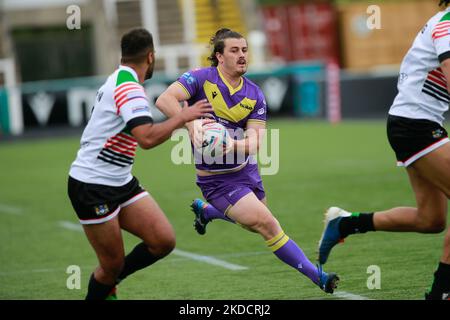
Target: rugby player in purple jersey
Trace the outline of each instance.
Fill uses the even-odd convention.
[[[339,279],[336,274],[324,272],[321,267],[311,263],[296,243],[285,234],[280,225],[267,206],[265,193],[257,164],[253,157],[257,153],[266,127],[267,109],[265,98],[260,88],[242,75],[247,72],[248,58],[248,48],[246,39],[240,34],[229,29],[219,29],[211,40],[212,51],[209,58],[211,67],[192,70],[185,73],[158,98],[156,106],[169,117],[175,116],[180,110],[179,102],[187,100],[190,104],[206,98],[212,106],[214,119],[226,127],[233,138],[228,143],[225,156],[214,163],[207,161],[196,161],[197,182],[207,202],[195,198],[191,206],[195,214],[194,226],[199,234],[205,234],[207,224],[213,220],[220,219],[237,223],[246,229],[261,234],[267,245],[279,259],[305,275],[325,292],[333,293]],[[191,122],[186,125],[189,130],[191,139],[195,146],[199,135],[196,126]],[[194,147],[195,160],[198,156]]]

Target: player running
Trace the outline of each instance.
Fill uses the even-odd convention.
[[[154,65],[154,51],[152,35],[144,29],[133,29],[121,38],[122,59],[120,67],[112,74],[98,91],[91,117],[83,133],[81,140],[81,147],[70,169],[68,184],[68,192],[71,202],[88,239],[98,258],[99,265],[90,277],[86,299],[102,300],[106,298],[116,299],[115,286],[129,275],[156,262],[171,252],[175,245],[175,235],[172,227],[161,209],[148,192],[143,189],[131,172],[137,146],[146,149],[152,148],[166,141],[174,130],[183,126],[186,122],[205,116],[212,111],[211,106],[205,100],[199,100],[190,109],[186,106],[177,115],[160,124],[153,124],[148,101],[142,83],[152,76]],[[143,240],[129,254],[125,256],[121,228]]]
[[[387,136],[398,160],[397,165],[406,168],[412,188],[416,197],[417,208],[407,207],[399,207],[372,213],[351,213],[336,207],[328,209],[325,220],[325,228],[319,243],[319,263],[324,264],[327,260],[331,250],[337,243],[352,234],[370,231],[416,232],[425,233],[439,233],[445,230],[446,226],[448,199],[450,195],[450,146],[447,131],[443,128],[444,114],[448,109],[450,98],[449,92],[450,66],[450,10],[448,8],[432,17],[418,35],[402,63],[398,85],[399,92],[390,109],[387,124]],[[450,230],[447,231],[444,241],[444,249],[430,291],[425,294],[426,299],[439,300],[448,300],[450,292]],[[450,0],[440,1],[440,5],[448,6]]]
[[[235,138],[229,146],[227,151],[235,153],[234,160],[212,163],[201,162],[196,164],[197,182],[207,202],[197,199],[191,204],[195,215],[195,227],[198,233],[204,234],[208,223],[217,218],[238,223],[248,230],[259,233],[265,240],[267,245],[278,258],[305,275],[325,292],[332,293],[338,282],[337,274],[324,272],[321,267],[313,265],[294,241],[285,234],[277,220],[266,205],[265,193],[257,165],[251,156],[257,153],[265,127],[267,112],[265,98],[260,88],[243,76],[247,70],[248,55],[247,41],[239,33],[226,29],[219,29],[211,41],[213,50],[209,59],[213,63],[211,67],[193,70],[184,74],[159,97],[156,104],[166,116],[173,117],[179,113],[179,101],[187,100],[191,103],[207,98],[214,110],[213,114],[216,121],[224,125]],[[191,138],[195,142],[198,136],[195,128],[191,122],[189,126]]]

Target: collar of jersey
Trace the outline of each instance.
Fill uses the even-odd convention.
[[[120,65],[119,68],[121,70],[126,70],[130,72],[139,84],[139,81],[136,71],[130,67],[122,65]]]
[[[219,68],[220,67],[215,68],[217,69],[219,75],[223,82],[227,87],[229,89],[230,95],[232,95],[239,91],[242,87],[244,82],[241,76],[240,78],[240,82],[238,86],[239,87],[234,88],[232,87],[222,74]]]

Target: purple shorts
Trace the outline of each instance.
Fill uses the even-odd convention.
[[[236,172],[230,173],[220,174],[209,176],[197,176],[197,184],[200,188],[205,199],[217,209],[225,214],[228,209],[235,204],[248,193],[253,192],[260,201],[265,197],[265,193],[260,175],[259,174],[257,164],[247,164],[244,168]]]

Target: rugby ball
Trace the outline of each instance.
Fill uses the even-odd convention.
[[[215,122],[203,125],[203,129],[202,144],[199,151],[206,157],[216,158],[217,157],[222,157],[226,151],[227,144],[231,143],[229,134],[226,128],[220,123]]]

